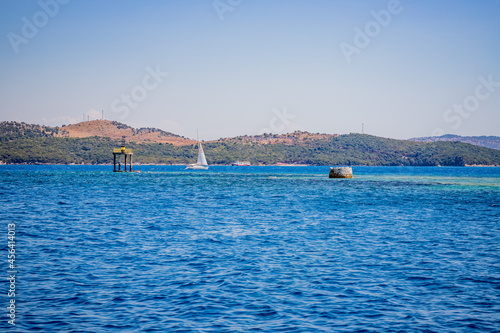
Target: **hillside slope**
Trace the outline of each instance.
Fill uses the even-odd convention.
[[[389,139],[361,134],[335,135],[296,132],[284,135],[241,136],[234,138],[227,138],[203,143],[209,164],[227,165],[236,160],[247,160],[256,165],[269,165],[277,163],[320,165],[376,165],[427,166],[500,165],[500,151],[459,142],[432,142],[428,143]],[[194,162],[197,154],[195,141],[179,137],[172,134],[157,130],[134,129],[124,124],[116,123],[107,126],[122,127],[111,133],[103,126],[102,135],[108,136],[99,136],[95,126],[103,123],[86,124],[82,129],[75,125],[53,128],[44,126],[10,122],[2,122],[0,126],[0,161],[6,163],[99,164],[112,163],[112,149],[118,147],[122,134],[126,132],[126,147],[134,149],[134,163],[169,164],[185,164]],[[170,141],[160,142],[164,139],[179,141],[175,144]]]
[[[74,138],[105,137],[114,140],[121,140],[124,136],[127,141],[142,143],[154,142],[157,143],[169,143],[178,146],[195,144],[195,140],[187,139],[175,134],[154,128],[142,128],[136,129],[124,124],[115,121],[103,120],[93,120],[70,125],[65,125],[61,127],[52,127],[40,125],[12,122],[0,122],[0,138],[53,137]]]
[[[103,120],[92,120],[94,121],[89,121],[61,127],[61,130],[57,136],[77,138],[83,138],[96,136],[101,137],[105,137],[117,140],[124,138],[128,141],[134,141],[140,143],[154,142],[159,143],[170,143],[177,146],[193,144],[194,141],[175,134],[154,128],[142,128],[136,129],[124,124],[115,121]]]
[[[447,134],[442,136],[436,137],[425,137],[413,138],[409,139],[410,141],[423,142],[453,141],[463,142],[478,146],[500,150],[500,137],[496,136],[462,136]]]

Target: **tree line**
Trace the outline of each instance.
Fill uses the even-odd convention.
[[[458,142],[435,142],[427,143],[388,139],[362,134],[349,134],[319,139],[309,139],[295,144],[283,143],[264,144],[236,138],[203,143],[208,162],[212,165],[226,165],[238,160],[250,161],[254,165],[271,165],[279,162],[292,164],[327,165],[405,166],[440,166],[487,165],[500,165],[500,151]],[[119,141],[103,137],[76,138],[56,137],[43,131],[36,133],[3,133],[0,127],[0,161],[6,163],[25,164],[109,164],[113,161],[112,149],[120,146]],[[197,145],[175,146],[171,144],[127,142],[126,147],[134,149],[134,163],[149,164],[184,164],[193,163],[197,156]]]

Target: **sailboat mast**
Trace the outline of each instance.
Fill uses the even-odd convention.
[[[208,164],[199,137],[199,132],[197,128],[197,130],[198,154],[197,161],[197,162],[193,164],[187,165],[186,169],[207,170],[208,168]]]

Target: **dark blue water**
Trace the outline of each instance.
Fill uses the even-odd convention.
[[[184,172],[183,167],[151,166],[137,167],[142,173],[112,173],[109,166],[0,166],[0,201],[4,255],[0,267],[3,276],[7,276],[7,223],[16,223],[16,324],[14,329],[7,323],[8,283],[3,283],[1,292],[0,330],[56,332],[496,332],[500,330],[500,168],[440,168],[364,167],[354,168],[355,178],[348,180],[328,180],[328,167],[212,167],[206,172]]]

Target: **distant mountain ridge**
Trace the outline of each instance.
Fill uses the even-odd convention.
[[[496,136],[462,136],[447,134],[446,135],[434,137],[426,137],[410,138],[409,141],[422,142],[427,142],[450,141],[455,141],[472,144],[473,145],[500,150],[500,137]]]
[[[103,137],[107,137],[113,139],[122,139],[123,136],[128,141],[132,141],[140,143],[152,142],[161,143],[170,143],[176,146],[194,144],[193,140],[187,139],[181,136],[155,128],[141,128],[137,129],[122,123],[116,121],[102,120],[94,120],[92,121],[82,122],[61,127],[62,132],[69,137],[76,137],[80,138],[96,136]]]
[[[210,165],[229,165],[235,161],[250,161],[252,165],[281,165],[285,164],[316,165],[415,166],[433,166],[500,165],[500,150],[491,149],[460,142],[420,142],[390,139],[363,134],[332,135],[297,131],[289,134],[268,134],[227,138],[204,142],[204,150]],[[112,149],[119,147],[122,136],[126,138],[126,147],[134,150],[134,161],[138,164],[188,164],[194,162],[197,154],[196,141],[157,129],[149,128],[135,129],[123,123],[100,120],[59,127],[53,127],[13,122],[0,122],[0,163],[15,164],[108,164],[112,162]]]
[[[170,143],[177,146],[182,145],[189,145],[196,142],[175,134],[154,128],[142,128],[136,129],[122,123],[116,121],[102,120],[93,120],[70,125],[64,125],[61,127],[53,127],[15,122],[0,122],[0,129],[1,137],[58,137],[77,138],[100,137],[106,137],[115,140],[121,140],[123,136],[128,141],[132,141],[140,143],[154,142],[159,143]]]

